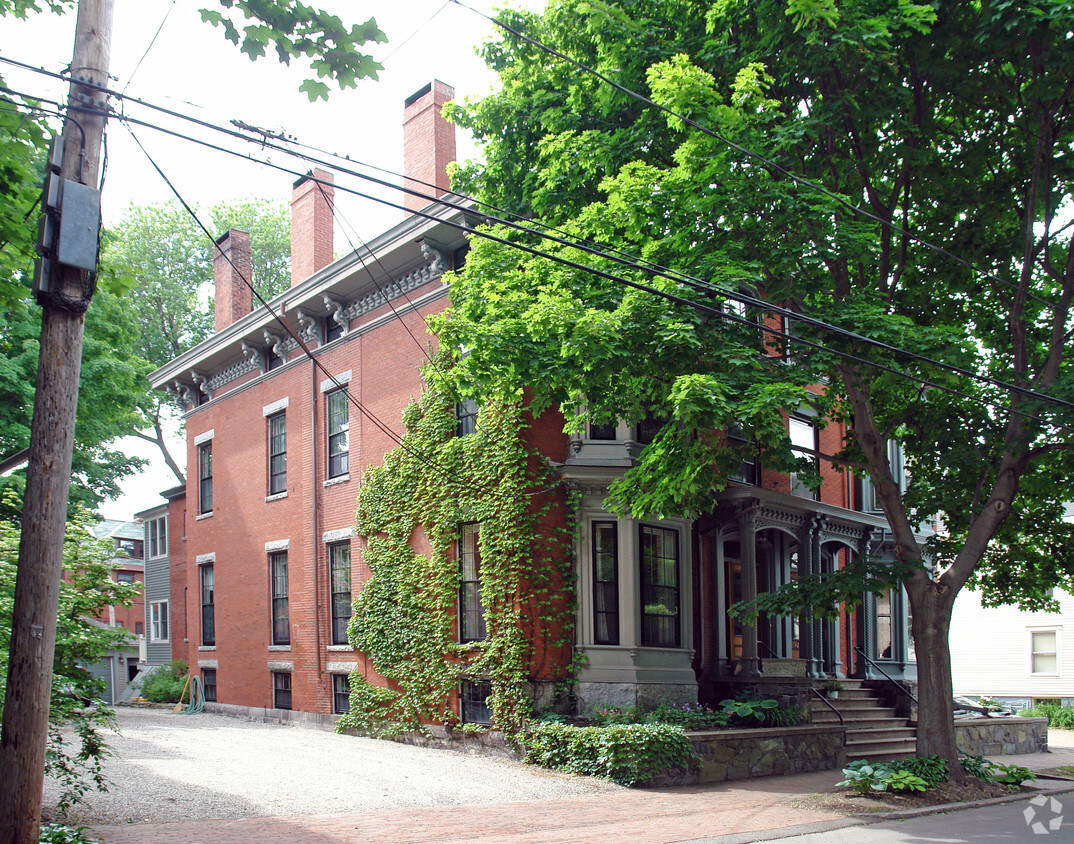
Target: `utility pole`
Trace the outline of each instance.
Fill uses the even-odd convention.
[[[93,292],[95,272],[56,262],[44,270],[49,282],[37,297],[43,308],[39,358],[29,454],[0,751],[0,844],[38,844],[59,591],[83,338],[84,314]],[[61,172],[64,195],[96,191],[104,126],[105,94],[84,84],[107,86],[114,0],[79,0]]]

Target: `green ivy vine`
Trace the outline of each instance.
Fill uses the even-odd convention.
[[[476,433],[457,437],[453,397],[433,385],[404,412],[405,433],[400,446],[386,455],[383,465],[365,472],[357,502],[357,532],[364,544],[362,556],[371,574],[356,598],[348,629],[349,641],[389,685],[371,683],[360,668],[351,675],[350,709],[338,725],[379,736],[419,728],[428,723],[457,723],[449,698],[463,678],[490,679],[493,723],[514,741],[532,712],[530,678],[566,681],[572,651],[574,610],[569,501],[552,467],[524,439],[532,424],[519,403],[489,403],[481,406]],[[478,643],[458,644],[457,602],[459,571],[455,548],[460,523],[478,522],[482,596],[488,638]]]

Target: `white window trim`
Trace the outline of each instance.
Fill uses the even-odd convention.
[[[322,542],[327,543],[332,543],[349,539],[354,537],[356,530],[352,527],[349,527],[341,529],[326,531],[322,534]]]
[[[1062,628],[1058,626],[1044,626],[1040,627],[1030,627],[1026,629],[1029,634],[1029,675],[1033,677],[1060,677],[1062,673],[1061,650],[1061,634]],[[1055,648],[1056,670],[1052,672],[1035,672],[1033,664],[1034,657],[1037,653],[1044,654],[1051,652],[1034,650],[1034,637],[1035,633],[1053,633],[1055,637]]]
[[[201,554],[196,556],[196,565],[201,565],[209,563],[215,563],[216,559],[215,551],[209,553]]]
[[[345,386],[352,380],[352,370],[347,370],[321,382],[320,390],[323,394]]]
[[[210,429],[195,436],[192,443],[197,446],[214,439],[215,433],[214,429]]]
[[[287,408],[289,405],[289,397],[284,398],[263,406],[263,416],[267,417]]]
[[[170,643],[170,638],[171,627],[170,618],[170,600],[150,601],[149,624],[149,641],[152,643]],[[164,638],[160,638],[156,635],[159,631],[159,612],[158,615],[158,620],[155,625],[153,618],[153,609],[165,606],[165,621],[168,631],[168,637]]]

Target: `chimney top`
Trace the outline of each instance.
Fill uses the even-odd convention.
[[[456,159],[455,127],[442,115],[443,106],[454,98],[454,87],[435,79],[405,99],[403,120],[405,208],[411,212],[424,208],[430,201],[429,197],[438,198],[451,190],[447,171],[448,165]]]

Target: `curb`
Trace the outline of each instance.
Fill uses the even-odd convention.
[[[851,815],[865,825],[881,821],[898,820],[984,807],[1032,799],[1041,794],[1054,795],[1074,792],[1074,785],[1057,788],[1047,788],[1037,789],[1035,793],[1022,793],[971,801],[937,805],[913,809]]]

